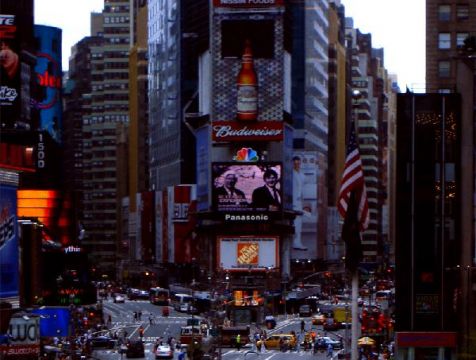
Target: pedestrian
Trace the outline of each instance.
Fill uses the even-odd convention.
[[[149,316],[149,321],[150,325],[153,325],[153,316],[151,313]]]
[[[111,326],[112,322],[112,318],[111,314],[109,314],[107,320],[107,325],[110,326]]]
[[[138,313],[138,319],[140,322],[142,317],[142,313],[140,310]]]
[[[133,314],[134,321],[137,321],[138,319],[138,315],[136,311],[134,311]]]
[[[304,332],[305,328],[305,321],[303,320],[301,320],[301,332]]]
[[[240,350],[241,346],[241,336],[239,333],[236,337],[236,346],[238,351]]]
[[[327,356],[328,358],[332,358],[333,356],[333,348],[332,344],[329,343],[327,346]]]
[[[142,340],[144,333],[144,329],[142,325],[139,327],[139,336],[141,340]]]

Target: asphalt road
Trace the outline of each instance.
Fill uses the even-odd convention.
[[[179,339],[180,327],[186,325],[186,320],[190,315],[177,312],[171,309],[169,317],[162,317],[162,307],[151,304],[145,300],[132,301],[128,300],[120,304],[116,304],[109,300],[104,302],[104,311],[106,318],[110,313],[112,320],[111,331],[117,331],[120,336],[126,332],[127,338],[133,339],[139,337],[138,329],[142,325],[144,329],[145,357],[141,359],[155,359],[153,352],[153,345],[160,336],[166,340],[170,335]],[[250,360],[258,359],[263,360],[271,359],[275,360],[286,359],[327,359],[326,352],[321,352],[314,355],[311,351],[293,351],[281,352],[277,350],[270,350],[258,352],[249,345],[240,350],[229,348],[221,348],[221,358],[225,360],[245,359]],[[287,333],[293,330],[298,334],[300,333],[300,325],[302,318],[296,317],[290,317],[279,322],[274,330],[268,331],[268,335],[272,333]],[[107,360],[127,359],[125,355],[121,355],[116,348],[109,350],[94,350],[93,355],[94,359]],[[134,320],[134,312],[142,311],[142,317],[140,321]],[[343,332],[326,334],[336,339],[340,336],[345,336]],[[311,318],[304,318],[308,330],[311,326]],[[174,359],[178,359],[179,351],[175,351]],[[322,334],[322,328],[313,327]],[[337,359],[337,350],[332,358]]]

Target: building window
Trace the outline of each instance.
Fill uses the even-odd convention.
[[[449,5],[439,5],[438,10],[438,20],[441,21],[450,21],[451,17],[451,6]]]
[[[456,12],[456,16],[457,20],[468,20],[469,18],[469,6],[466,4],[462,5],[457,5]]]
[[[439,77],[446,78],[450,76],[450,61],[439,61],[438,66],[438,75]]]
[[[465,42],[469,35],[469,33],[457,33],[456,38],[456,44],[457,48],[460,48],[464,46]]]
[[[438,48],[441,49],[450,49],[451,47],[451,34],[449,33],[439,33],[438,36]]]

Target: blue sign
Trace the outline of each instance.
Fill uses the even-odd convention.
[[[0,184],[0,299],[17,296],[19,295],[19,250],[18,235],[17,212],[17,189],[15,186]]]
[[[43,337],[65,337],[69,336],[69,328],[71,316],[69,308],[63,308],[59,307],[57,308],[53,308],[33,309],[31,312],[40,316],[40,336]]]

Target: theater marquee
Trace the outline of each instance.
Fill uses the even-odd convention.
[[[247,236],[245,237],[219,236],[218,241],[219,245],[218,250],[218,263],[223,270],[260,270],[273,269],[279,267],[279,258],[278,254],[279,248],[279,239],[275,236],[267,236],[259,237]]]

